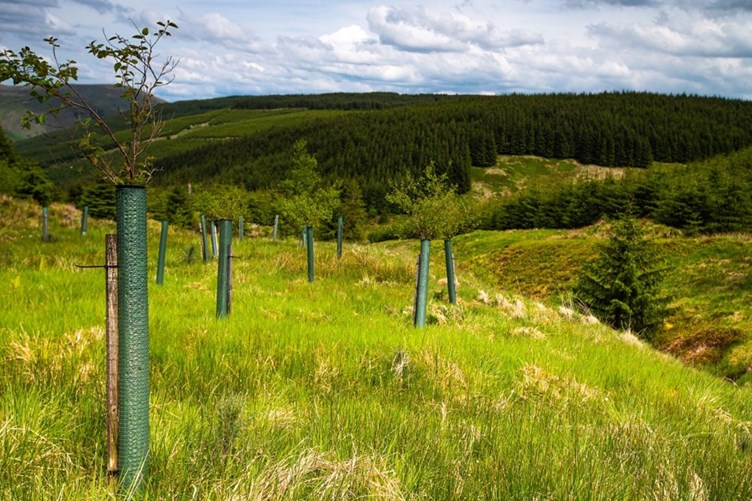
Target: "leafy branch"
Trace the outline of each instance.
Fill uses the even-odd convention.
[[[52,105],[43,113],[27,112],[21,121],[28,129],[33,123],[44,124],[48,115],[55,116],[63,110],[71,110],[81,117],[76,124],[80,128],[78,146],[82,154],[106,179],[115,184],[147,183],[152,174],[151,160],[145,153],[147,146],[159,136],[163,123],[156,111],[154,93],[160,87],[170,84],[173,80],[172,74],[178,62],[169,57],[159,64],[156,47],[163,38],[171,36],[171,30],[179,28],[173,21],[157,22],[158,28],[153,33],[147,28],[138,29],[136,35],[125,37],[117,34],[109,37],[104,32],[105,42],[92,41],[86,47],[89,53],[98,59],[113,61],[113,70],[116,80],[115,87],[123,90],[121,95],[128,107],[120,112],[131,133],[124,140],[119,137],[96,108],[84,98],[74,85],[78,80],[77,62],[73,60],[61,60],[58,55],[60,45],[54,36],[43,40],[51,47],[52,57],[50,62],[26,46],[17,53],[8,49],[0,52],[0,81],[12,80],[13,84],[31,87],[30,95],[41,103],[58,101],[58,105]],[[106,155],[102,147],[96,144],[93,129],[97,129],[113,142],[122,166]]]

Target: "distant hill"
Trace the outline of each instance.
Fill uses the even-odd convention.
[[[26,111],[42,112],[49,108],[49,103],[39,103],[29,95],[29,88],[18,86],[0,85],[0,126],[13,141],[37,136],[46,133],[67,128],[74,123],[76,116],[73,112],[61,112],[56,118],[50,117],[47,124],[40,126],[36,125],[29,129],[24,129],[21,125],[21,120]],[[116,116],[118,111],[124,104],[121,94],[122,91],[110,85],[79,85],[75,86],[79,93],[104,116]]]

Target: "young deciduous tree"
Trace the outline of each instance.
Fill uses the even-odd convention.
[[[403,228],[403,236],[425,240],[437,238],[444,239],[450,239],[472,226],[475,217],[470,200],[456,193],[456,188],[449,181],[445,174],[437,174],[433,162],[425,168],[423,177],[417,179],[408,173],[403,179],[391,185],[392,191],[386,195],[387,201],[397,207],[407,215]]]
[[[31,96],[41,102],[50,102],[48,113],[27,112],[23,119],[25,125],[45,122],[47,114],[54,115],[63,110],[71,110],[80,116],[77,129],[78,147],[86,159],[108,180],[115,184],[137,184],[147,182],[152,175],[151,159],[144,153],[150,142],[160,134],[162,123],[156,112],[154,91],[172,81],[171,74],[178,62],[169,57],[159,64],[156,47],[163,38],[171,36],[171,30],[178,28],[175,23],[167,21],[157,23],[158,27],[154,32],[145,27],[129,38],[118,34],[108,37],[104,43],[93,41],[86,47],[95,58],[112,61],[116,87],[122,89],[122,97],[128,106],[120,112],[129,129],[129,135],[116,134],[96,107],[86,101],[74,84],[78,79],[78,68],[73,60],[61,60],[58,55],[60,45],[55,37],[46,38],[45,42],[51,46],[51,59],[39,55],[26,46],[17,53],[8,49],[0,52],[0,82],[11,80],[14,85],[24,85],[31,88]],[[94,130],[99,130],[113,145],[118,154],[114,157],[107,155],[95,139]]]
[[[665,274],[665,269],[659,266],[659,257],[653,243],[647,239],[638,220],[630,214],[613,222],[609,232],[609,238],[598,246],[598,256],[584,265],[574,292],[576,297],[580,300],[602,321],[618,329],[630,329],[648,340],[662,327],[662,323],[668,312],[668,298],[662,295],[660,286]]]
[[[280,183],[279,187],[285,197],[281,203],[281,210],[284,216],[298,229],[304,226],[312,227],[317,226],[331,219],[335,210],[339,205],[339,189],[324,186],[318,171],[318,164],[315,158],[308,152],[305,140],[299,140],[294,144],[291,158],[292,166],[289,177]]]

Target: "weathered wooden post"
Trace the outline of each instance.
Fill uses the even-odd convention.
[[[275,215],[274,219],[273,234],[273,241],[276,241],[277,239],[278,229],[279,215]]]
[[[223,219],[219,221],[220,243],[218,257],[218,271],[216,316],[219,318],[226,317],[229,313],[228,303],[229,295],[229,274],[230,250],[232,234],[232,221],[227,219]]]
[[[238,228],[238,232],[239,240],[243,240],[244,236],[244,219],[242,215],[240,215],[239,218]]]
[[[448,289],[449,300],[452,305],[457,303],[454,260],[454,256],[453,256],[451,239],[444,239],[444,245],[446,268],[447,283]]]
[[[414,318],[416,327],[424,327],[426,320],[427,298],[429,263],[430,249],[430,240],[424,239],[421,242],[421,246],[418,269],[417,286]]]
[[[84,206],[82,214],[81,225],[81,233],[82,237],[87,235],[88,223],[88,206]]]
[[[168,220],[163,220],[162,222],[160,240],[158,260],[156,280],[156,283],[160,285],[163,284],[164,276],[165,257],[166,251],[166,247],[168,228]]]
[[[339,216],[337,226],[337,257],[341,259],[342,253],[342,248],[343,226],[343,216]]]
[[[118,373],[118,317],[117,254],[117,234],[107,234],[105,238],[106,311],[106,397],[107,419],[107,440],[108,460],[107,471],[111,481],[116,481],[118,473]]]

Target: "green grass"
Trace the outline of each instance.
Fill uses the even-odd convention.
[[[732,234],[697,237],[683,237],[666,228],[654,226],[649,229],[663,256],[667,274],[663,289],[672,299],[672,313],[666,321],[665,328],[656,341],[658,347],[675,355],[687,363],[708,369],[715,374],[744,383],[752,379],[752,320],[752,288],[750,235]],[[497,287],[552,304],[566,302],[583,262],[595,255],[595,245],[603,237],[600,225],[580,230],[546,230],[491,232],[479,232],[457,238],[455,244],[458,255],[468,256],[462,266],[468,271],[489,277]]]
[[[532,156],[517,156],[499,155],[495,167],[471,167],[471,177],[474,192],[486,197],[493,196],[503,196],[515,193],[526,187],[535,186],[543,187],[581,179],[594,178],[601,179],[609,175],[620,179],[627,172],[640,172],[640,169],[628,168],[610,168],[581,164],[575,160],[569,159],[549,159]]]
[[[575,313],[526,299],[460,266],[460,304],[453,308],[442,299],[441,247],[434,243],[429,327],[417,330],[410,326],[416,242],[397,242],[368,246],[347,244],[339,261],[332,242],[317,242],[316,283],[306,283],[304,251],[293,238],[275,243],[263,238],[234,241],[233,311],[228,319],[215,320],[216,261],[204,266],[197,253],[198,235],[171,229],[164,286],[149,285],[151,373],[151,470],[147,493],[150,499],[304,499],[373,497],[391,499],[749,499],[752,495],[752,394],[655,351],[629,336],[606,329]],[[101,270],[76,269],[75,264],[102,263],[105,233],[114,231],[113,224],[92,220],[86,238],[78,234],[79,213],[59,204],[51,208],[53,243],[40,242],[35,207],[4,198],[0,200],[0,309],[0,497],[24,499],[100,499],[112,497],[105,474],[104,343],[104,278]],[[459,238],[455,251],[460,262],[466,249],[492,250],[495,236],[510,243],[556,234],[555,233],[479,234]],[[149,223],[149,275],[154,278],[159,224]],[[197,260],[186,259],[192,246]]]

